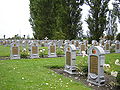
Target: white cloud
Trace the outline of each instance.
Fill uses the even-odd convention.
[[[0,38],[3,38],[3,35],[6,35],[6,37],[11,37],[16,34],[18,34],[22,36],[24,35],[28,35],[29,33],[30,37],[34,36],[31,34],[33,33],[29,22],[28,20],[30,16],[29,13],[29,0],[1,0],[0,3]],[[89,8],[86,4],[85,6],[84,4],[82,14],[83,14],[82,19],[83,23],[84,35],[88,29],[87,26],[86,22],[84,21],[86,17],[87,18]],[[118,30],[120,33],[120,25],[118,25]],[[110,5],[109,5],[110,7],[112,6]],[[111,0],[113,1],[115,0]]]
[[[28,20],[29,20],[29,0],[3,0],[1,1],[0,2],[0,38],[3,38],[3,35],[6,35],[6,37],[11,37],[16,34],[20,34],[19,35],[21,34],[22,37],[24,34],[26,35],[30,34],[28,35],[32,36],[32,30]]]

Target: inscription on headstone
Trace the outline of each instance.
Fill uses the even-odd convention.
[[[90,56],[90,73],[98,74],[98,57],[96,56]]]

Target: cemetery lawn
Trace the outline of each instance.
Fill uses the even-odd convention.
[[[10,47],[6,46],[6,47],[2,45],[0,45],[0,56],[6,56],[6,57],[10,56]]]
[[[64,57],[59,57],[61,58],[46,58],[34,59],[30,59],[12,60],[0,60],[0,90],[9,90],[7,89],[16,90],[91,90],[91,89],[80,82],[75,81],[70,78],[66,77],[63,76],[58,74],[51,70],[51,68],[63,68],[64,64]]]
[[[15,90],[40,90],[38,89],[43,90],[89,90],[92,88],[90,88],[87,86],[86,86],[79,81],[79,82],[76,81],[71,79],[71,78],[60,75],[54,72],[51,68],[64,68],[64,61],[65,63],[64,57],[61,57],[57,58],[46,58],[34,59],[30,59],[12,60],[0,60],[0,90],[6,90],[10,89]],[[113,54],[109,54],[105,55],[105,60],[106,64],[110,64],[110,69],[107,70],[107,73],[109,73],[112,71],[116,71],[120,70],[120,66],[115,65],[115,60],[118,59],[120,60],[120,52],[119,54],[111,53]],[[77,56],[77,61],[78,67],[81,66],[87,66],[87,57],[83,57]]]

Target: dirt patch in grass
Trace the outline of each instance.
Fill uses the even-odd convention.
[[[114,86],[111,85],[113,81],[114,82],[117,80],[115,78],[109,75],[105,75],[105,81],[106,81],[104,86],[99,86],[101,87],[88,83],[87,80],[87,76],[86,76],[79,74],[75,75],[71,75],[65,72],[64,72],[63,68],[57,68],[59,69],[54,68],[50,68],[57,73],[66,77],[68,77],[74,80],[79,82],[79,81],[86,85],[87,86],[93,89],[94,90],[119,90],[120,88],[120,87],[116,86],[112,87]]]

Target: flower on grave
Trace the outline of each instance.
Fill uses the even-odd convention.
[[[61,49],[64,49],[62,48],[64,47],[60,46]]]
[[[44,44],[44,42],[41,43]]]
[[[120,66],[120,61],[117,59],[116,58],[115,64]]]
[[[43,50],[40,50],[40,52],[43,52]]]
[[[104,64],[104,68],[109,69],[110,67],[110,65],[108,64]]]
[[[84,56],[82,57],[87,56],[86,52],[84,51],[82,51],[82,56]]]
[[[112,76],[117,77],[118,72],[116,71],[112,71],[111,74]]]
[[[103,66],[105,71],[108,72],[110,69],[110,65],[108,64],[104,64]]]
[[[41,49],[44,51],[45,51],[45,49]]]
[[[91,83],[89,83],[88,86],[91,86]]]
[[[27,51],[25,47],[22,52],[26,52]]]

